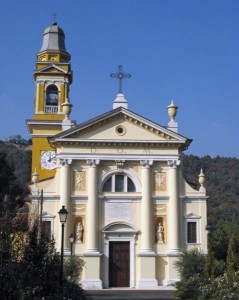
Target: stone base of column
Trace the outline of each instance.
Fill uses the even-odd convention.
[[[80,282],[84,290],[101,290],[102,288],[102,281],[100,280],[83,280]]]
[[[175,256],[179,256],[181,253],[180,249],[169,249],[167,255],[170,256],[174,257]]]
[[[100,265],[101,255],[91,255],[85,254],[84,256],[85,266],[83,269],[81,284],[82,284],[84,289],[102,289],[102,282],[100,278]]]
[[[140,279],[137,281],[137,285],[136,288],[143,288],[147,289],[150,288],[154,288],[158,286],[158,283],[156,279],[151,279],[153,280],[147,279]]]
[[[166,279],[162,281],[162,285],[165,287],[172,287],[175,283],[179,281],[179,279]]]
[[[163,285],[168,286],[169,286],[178,281],[179,281],[180,277],[178,272],[176,268],[175,267],[175,263],[178,259],[178,254],[176,257],[176,255],[174,256],[168,256],[167,260],[168,264],[168,270],[166,278],[163,281]]]
[[[149,248],[150,249],[141,249],[138,255],[139,256],[156,256],[156,254],[153,250]]]
[[[102,254],[97,250],[99,249],[87,249],[85,253],[84,252],[84,256],[101,256]]]
[[[138,281],[137,279],[136,287],[139,288],[149,288],[156,287],[158,286],[158,282],[156,279],[156,275],[155,273],[156,269],[155,262],[156,264],[155,253],[154,256],[141,256],[140,254],[140,263],[139,261],[140,267],[140,275]]]
[[[70,256],[71,254],[71,250],[67,248],[65,249],[63,249],[63,255],[66,256]],[[61,249],[57,248],[56,251],[56,252],[61,253]]]

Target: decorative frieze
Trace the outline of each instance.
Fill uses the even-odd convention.
[[[86,189],[86,172],[84,171],[74,171],[73,174],[73,189],[76,191],[85,191]]]
[[[166,173],[164,172],[155,172],[154,175],[154,191],[166,191],[167,187],[166,180]]]
[[[85,214],[86,212],[86,205],[84,204],[72,204],[72,213],[76,214],[74,215]]]
[[[167,210],[166,212],[166,204],[155,204],[154,207],[154,214],[157,215],[162,214],[166,214]]]

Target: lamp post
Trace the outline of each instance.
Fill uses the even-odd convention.
[[[73,252],[72,250],[74,241],[74,236],[72,232],[71,235],[70,234],[69,239],[71,247],[71,257]]]
[[[64,228],[67,218],[68,212],[65,208],[65,206],[61,206],[63,207],[58,212],[62,228],[61,246],[61,252],[60,269],[60,286],[64,285],[63,284],[63,256],[64,240]]]
[[[42,236],[43,232],[42,233],[43,229],[42,215],[43,213],[43,192],[42,188],[39,196],[39,190],[38,186],[39,180],[39,175],[36,169],[32,175],[32,182],[34,185],[32,189],[32,195],[36,196],[38,199],[38,203],[39,219],[38,236],[38,240],[40,240]],[[40,210],[39,208],[40,205]]]

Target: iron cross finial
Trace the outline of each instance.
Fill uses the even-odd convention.
[[[123,71],[123,67],[124,66],[120,65],[118,67],[118,73],[112,73],[111,72],[110,77],[115,78],[119,80],[119,89],[118,93],[123,93],[122,87],[122,83],[123,79],[128,78],[132,77],[130,76],[132,75],[128,73],[124,73]]]
[[[55,13],[53,13],[53,22],[57,21],[56,20],[56,18],[57,14]]]

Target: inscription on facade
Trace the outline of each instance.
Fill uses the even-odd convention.
[[[122,220],[124,221],[131,222],[132,220],[132,204],[130,203],[117,203],[113,202],[115,203],[107,203],[106,208],[106,222],[110,222],[118,220]]]

